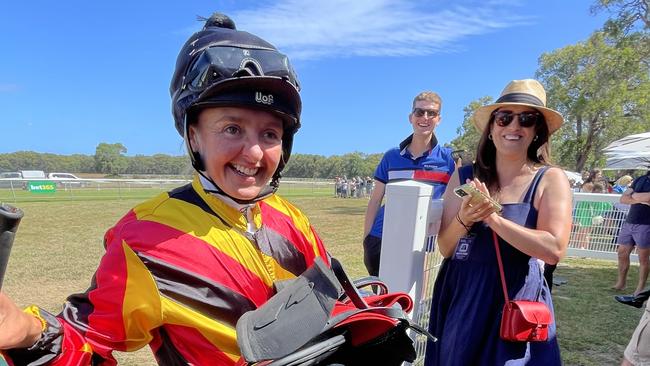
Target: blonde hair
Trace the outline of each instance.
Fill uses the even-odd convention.
[[[626,186],[630,184],[633,180],[633,178],[632,177],[628,175],[624,175],[617,180],[615,184],[621,186]]]
[[[431,102],[437,104],[439,109],[443,108],[442,107],[442,102],[440,97],[437,93],[430,91],[424,91],[420,93],[414,98],[412,107],[415,108],[416,102],[419,101],[424,101]]]

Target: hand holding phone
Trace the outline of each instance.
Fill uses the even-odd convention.
[[[458,197],[462,198],[466,196],[470,196],[471,198],[469,203],[473,205],[482,203],[484,200],[488,200],[492,206],[496,213],[500,213],[502,210],[502,206],[496,201],[475,187],[469,184],[464,184],[455,188],[454,192]]]

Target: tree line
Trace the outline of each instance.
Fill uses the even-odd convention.
[[[61,155],[49,153],[41,153],[30,151],[21,151],[10,153],[0,154],[0,172],[27,170],[41,170],[48,172],[93,173],[100,173],[110,176],[117,176],[123,174],[185,175],[189,173],[190,168],[187,157],[158,154],[150,156],[137,155],[131,157],[125,156],[126,148],[120,143],[115,144],[99,143],[95,155],[74,154],[70,155]]]
[[[576,171],[605,166],[606,158],[601,150],[613,141],[631,134],[650,131],[650,8],[647,0],[596,0],[591,9],[593,13],[607,11],[612,15],[603,26],[590,35],[588,39],[541,55],[536,76],[547,90],[547,106],[562,113],[565,119],[564,125],[552,138],[554,164]],[[471,120],[474,109],[493,102],[492,97],[485,96],[471,102],[464,110],[464,121],[457,131],[458,137],[450,143],[455,150],[466,150],[470,155],[474,153],[480,137]]]
[[[133,175],[191,175],[193,171],[187,156],[174,156],[163,154],[126,156],[127,149],[122,143],[100,143],[96,149],[95,155],[76,154],[72,155],[62,155],[24,151],[0,154],[0,172],[27,170],[42,170],[46,172],[99,173],[108,176]],[[284,177],[317,178],[329,179],[339,176],[353,177],[358,176],[373,176],[375,168],[381,158],[382,154],[366,154],[358,152],[327,157],[318,155],[304,154],[293,154],[283,173]]]

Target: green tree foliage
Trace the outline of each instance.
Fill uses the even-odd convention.
[[[489,96],[485,96],[473,101],[463,109],[464,113],[464,117],[462,125],[458,127],[456,131],[458,136],[450,142],[451,147],[454,151],[465,150],[466,154],[472,157],[476,157],[476,151],[480,138],[480,134],[474,125],[471,118],[475,110],[480,107],[492,103],[493,99]]]
[[[117,170],[119,174],[140,175],[176,175],[187,176],[193,174],[193,169],[187,156],[173,156],[162,154],[156,154],[152,156],[138,155],[130,157],[122,155],[127,151],[122,144],[103,144],[98,145],[97,150],[98,154],[93,156],[77,154],[73,155],[61,155],[24,151],[5,154],[0,154],[0,172],[24,170],[41,170],[48,172],[92,173],[115,174],[114,162],[117,156],[120,164],[124,164]],[[283,176],[298,178],[321,178],[328,179],[337,176],[373,176],[375,169],[383,154],[365,154],[356,152],[348,154],[328,157],[306,154],[292,154],[290,162],[283,172]],[[99,165],[98,161],[107,161]]]
[[[317,155],[303,154],[293,154],[288,164],[283,172],[283,175],[289,177],[314,178],[320,178],[324,165],[325,157]]]
[[[104,174],[117,175],[124,172],[128,166],[128,161],[124,155],[127,151],[126,147],[120,143],[109,144],[107,143],[100,143],[96,148],[95,158],[96,170]]]
[[[185,156],[173,156],[162,154],[156,154],[152,156],[137,155],[133,157],[127,157],[128,165],[125,171],[126,174],[166,175],[191,175],[193,171],[189,159]]]
[[[300,154],[293,154],[283,173],[284,177],[309,178],[333,178],[337,176],[344,176],[351,177],[360,176],[364,177],[368,176],[373,177],[375,169],[383,154],[366,154],[358,152],[354,152],[338,156],[325,157],[320,155]]]
[[[94,172],[94,160],[92,156],[83,155],[77,154],[68,156],[45,153],[40,153],[29,151],[19,151],[14,153],[0,154],[0,171],[37,170],[42,170],[48,172],[70,172],[85,173]]]
[[[648,60],[638,46],[638,42],[648,42],[648,34],[641,33],[612,35],[604,32],[595,32],[588,40],[544,54],[540,58],[537,76],[547,89],[547,105],[561,112],[565,119],[565,124],[553,137],[554,156],[557,163],[576,171],[581,171],[586,167],[603,165],[605,160],[601,150],[612,141],[632,133],[650,130],[650,72]]]
[[[646,30],[650,30],[650,0],[597,0],[591,8],[592,13],[598,13],[602,11],[607,11],[615,16],[609,19],[605,25],[604,29],[609,31],[618,32],[620,31],[626,33],[633,30],[635,27],[639,26]]]

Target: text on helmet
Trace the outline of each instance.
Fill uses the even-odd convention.
[[[255,100],[256,102],[268,105],[273,104],[273,95],[271,94],[265,95],[260,92],[256,92],[255,95]]]

